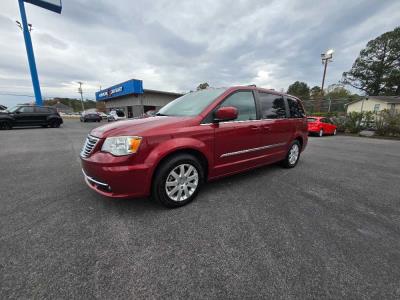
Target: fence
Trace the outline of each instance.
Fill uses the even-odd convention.
[[[320,110],[319,112],[325,113],[332,112],[336,112],[340,114],[344,114],[346,112],[346,108],[345,105],[352,101],[347,98],[343,98],[341,99],[324,99],[320,100]],[[309,100],[303,100],[303,104],[306,110],[307,114],[311,114],[316,112],[315,109],[315,105],[317,100],[311,99],[307,99]]]

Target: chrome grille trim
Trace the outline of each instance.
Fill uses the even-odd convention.
[[[80,155],[81,157],[85,158],[89,157],[90,154],[97,144],[99,140],[100,139],[90,135],[88,135],[82,148]]]

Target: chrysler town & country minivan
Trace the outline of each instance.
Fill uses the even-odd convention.
[[[177,207],[187,204],[195,198],[201,186],[205,182],[265,165],[279,162],[285,167],[290,168],[295,167],[308,142],[307,120],[301,101],[296,97],[253,86],[238,86],[227,88],[212,88],[189,93],[167,104],[154,117],[116,122],[93,129],[87,137],[80,155],[84,177],[88,186],[100,194],[111,197],[123,198],[151,196],[167,207]]]

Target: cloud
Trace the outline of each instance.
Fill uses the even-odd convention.
[[[41,47],[45,47],[47,46],[52,47],[59,50],[65,50],[68,48],[68,44],[57,38],[47,33],[39,33],[38,36],[38,42],[40,43]]]
[[[349,69],[360,51],[369,40],[399,25],[400,13],[400,2],[395,0],[380,2],[370,0],[340,1],[308,1],[282,0],[270,1],[244,0],[232,2],[227,0],[181,1],[158,0],[150,1],[108,1],[70,0],[65,2],[61,16],[26,3],[29,22],[33,24],[32,36],[42,93],[47,96],[76,97],[77,81],[83,81],[85,96],[93,99],[95,90],[132,78],[143,79],[145,88],[173,91],[187,91],[206,81],[213,86],[224,86],[253,83],[278,90],[285,89],[296,80],[305,81],[311,86],[320,85],[322,74],[320,54],[330,47],[336,50],[334,60],[328,67],[327,84],[336,83],[341,77],[341,73]],[[17,1],[5,0],[0,18],[0,92],[33,94],[22,34],[14,22],[19,16]],[[0,96],[0,102],[15,103],[20,100],[10,97]]]

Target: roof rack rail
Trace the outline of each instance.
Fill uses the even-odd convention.
[[[256,84],[249,84],[251,85],[247,85],[250,87],[257,87]]]

